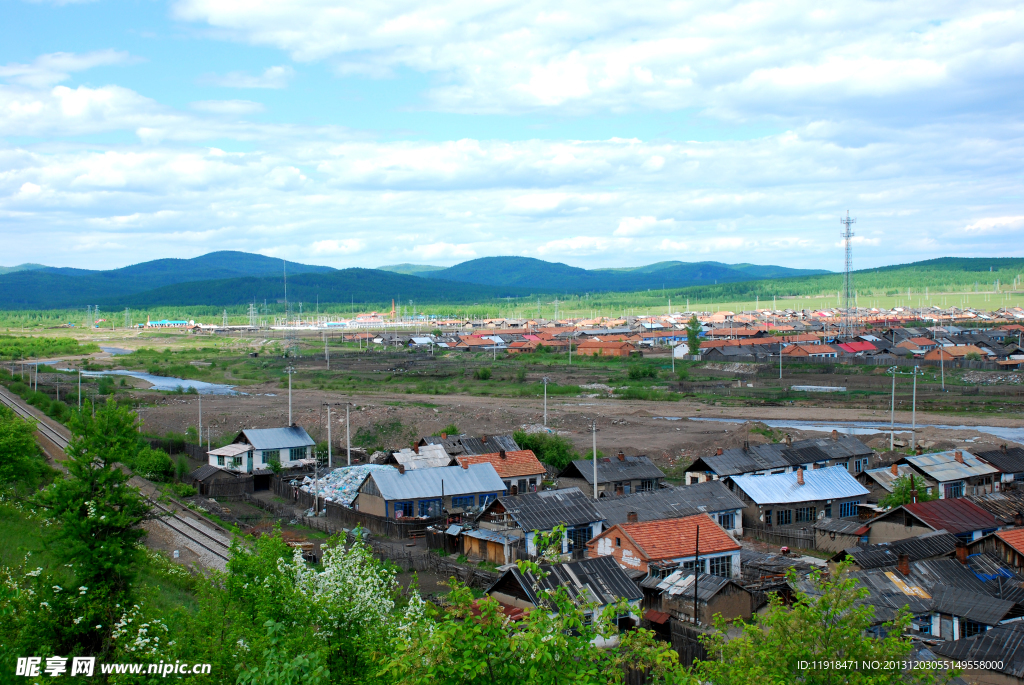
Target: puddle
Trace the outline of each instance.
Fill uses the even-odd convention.
[[[117,356],[122,355],[126,355],[134,353],[134,350],[124,349],[125,348],[112,347],[100,345],[99,348],[104,352],[108,354]]]
[[[158,376],[143,372],[124,370],[113,370],[97,372],[83,372],[83,376],[91,377],[106,376],[128,376],[148,382],[153,386],[149,389],[161,391],[174,391],[180,386],[184,391],[194,387],[199,394],[216,395],[230,395],[243,394],[235,390],[233,386],[170,377]]]

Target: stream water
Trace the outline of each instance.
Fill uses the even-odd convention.
[[[83,372],[83,376],[91,377],[106,376],[128,376],[142,380],[151,384],[153,390],[164,391],[173,391],[180,387],[184,390],[195,388],[199,394],[216,395],[231,395],[240,394],[233,386],[200,381],[153,375],[145,372],[124,370],[109,370],[111,371]]]

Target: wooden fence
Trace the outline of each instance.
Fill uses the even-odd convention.
[[[816,549],[816,539],[812,530],[807,530],[783,528],[767,528],[756,526],[744,525],[743,535],[774,545],[785,546],[800,549]]]
[[[152,448],[162,450],[171,455],[178,454],[186,454],[193,459],[204,462],[208,462],[208,456],[206,446],[189,443],[182,441],[159,438],[148,438],[147,440]]]

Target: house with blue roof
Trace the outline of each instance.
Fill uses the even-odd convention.
[[[305,460],[312,459],[315,442],[302,427],[293,425],[280,428],[242,430],[231,444],[208,453],[210,465],[248,473],[268,472],[272,463],[279,463],[284,469],[303,465]]]
[[[769,475],[747,475],[731,477],[727,482],[730,488],[745,504],[743,515],[743,527],[768,528],[811,528],[817,520],[858,518],[858,506],[865,502],[869,492],[843,465],[825,468],[806,470],[799,468],[794,472]]]
[[[504,484],[491,462],[456,466],[407,470],[400,462],[397,468],[369,472],[360,486],[353,502],[353,509],[372,515],[394,519],[411,517],[430,518],[441,516],[445,512],[476,512],[504,493]]]

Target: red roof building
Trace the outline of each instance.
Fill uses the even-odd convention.
[[[537,458],[532,450],[505,451],[475,455],[460,455],[455,457],[458,463],[465,468],[473,464],[490,463],[503,481],[507,490],[510,494],[514,485],[517,493],[536,492],[546,473],[545,467]]]
[[[695,554],[699,550],[701,571],[726,577],[739,577],[740,571],[739,553],[740,547],[707,513],[688,517],[616,524],[587,543],[589,557],[613,556],[624,569],[648,571],[651,564],[667,567],[681,566],[685,568],[694,568]],[[697,534],[699,526],[699,548]]]

